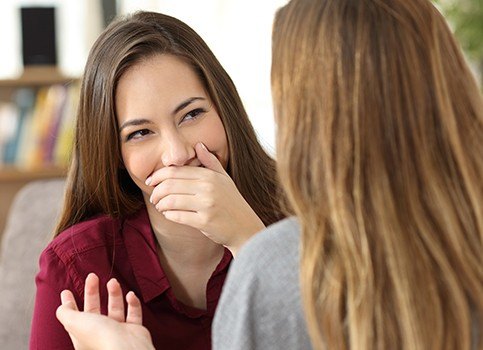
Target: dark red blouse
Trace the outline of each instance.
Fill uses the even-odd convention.
[[[108,280],[114,277],[119,281],[124,294],[131,290],[140,298],[143,310],[143,324],[150,331],[155,347],[160,349],[211,350],[211,326],[215,311],[232,256],[228,249],[209,280],[206,293],[207,303],[207,310],[200,310],[187,306],[176,300],[166,275],[159,261],[156,249],[156,240],[151,228],[146,210],[143,209],[136,214],[124,220],[117,220],[102,216],[77,224],[63,232],[49,244],[40,256],[40,270],[36,278],[37,291],[33,317],[30,344],[30,349],[74,349],[69,336],[55,316],[55,312],[60,303],[60,292],[65,289],[70,289],[74,294],[78,305],[82,308],[84,283],[86,276],[93,271],[100,277],[101,310],[105,314],[107,310],[107,292],[105,286]]]

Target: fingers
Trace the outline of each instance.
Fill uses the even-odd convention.
[[[198,158],[204,167],[188,166],[170,166],[162,168],[154,172],[146,181],[146,185],[155,186],[164,181],[171,178],[172,179],[198,180],[209,175],[212,171],[228,176],[223,166],[215,155],[208,150],[202,143],[195,144],[195,150]]]
[[[61,305],[57,308],[56,312],[56,316],[59,321],[66,327],[69,320],[71,321],[72,311],[79,311],[73,294],[70,290],[63,290],[61,293]]]
[[[183,179],[166,179],[155,187],[150,197],[150,203],[156,204],[162,198],[170,194],[177,194],[192,195],[197,193],[199,185],[199,181],[195,181]]]
[[[108,317],[120,322],[124,322],[124,304],[122,290],[117,280],[113,278],[107,283],[108,297]]]
[[[93,313],[83,312],[71,309],[66,305],[60,305],[56,311],[56,317],[61,322],[71,339],[75,349],[79,350],[90,349],[90,350],[112,348],[120,349],[123,348],[114,343],[111,337],[114,333],[114,329],[113,326],[119,324],[103,315]]]
[[[84,297],[84,311],[92,313],[100,314],[100,307],[99,284],[99,279],[96,274],[90,273],[87,277],[85,282]]]
[[[109,332],[105,333],[107,325],[114,325],[125,322],[142,326],[142,309],[141,302],[132,291],[126,295],[127,309],[127,318],[124,314],[124,305],[122,289],[118,281],[114,277],[107,283],[108,299],[108,317],[102,316],[99,312],[99,278],[91,272],[86,279],[85,286],[85,295],[84,312],[80,312],[77,307],[73,293],[68,290],[61,291],[61,304],[56,311],[56,317],[64,326],[72,340],[76,349],[99,348],[101,338],[93,340],[91,335],[97,331],[102,330],[102,333],[109,335]]]
[[[205,223],[200,215],[196,212],[186,211],[173,210],[171,211],[164,211],[163,214],[166,219],[177,223],[182,224],[193,227],[203,231]]]
[[[134,292],[130,291],[126,296],[127,305],[127,313],[126,322],[128,323],[132,323],[142,325],[142,309],[141,304]]]
[[[78,309],[73,293],[69,290],[63,290],[61,293],[61,304],[65,306],[70,309],[74,310],[78,310]]]
[[[205,207],[206,207],[202,201],[194,195],[168,195],[160,200],[155,206],[156,210],[159,212],[164,212],[170,210],[186,211],[195,212],[199,211]],[[207,202],[208,198],[204,201]]]
[[[66,302],[64,305],[64,303],[59,306],[56,311],[56,317],[63,325],[67,330],[67,328],[69,324],[69,320],[72,320],[72,315],[74,315],[77,310],[73,303],[71,302]]]
[[[79,313],[74,297],[71,291],[67,290],[61,291],[61,305],[57,308],[56,313],[56,318],[62,323],[66,330],[70,331],[73,324],[76,325],[76,320]],[[75,343],[75,340],[71,334],[71,338]]]
[[[203,143],[200,142],[195,145],[195,149],[198,160],[202,163],[202,165],[209,169],[210,169],[219,173],[226,174],[226,172],[223,166],[215,155],[209,151]]]
[[[173,166],[169,166],[156,170],[146,181],[146,185],[155,186],[160,183],[168,179],[175,179],[196,180],[203,176],[203,172],[210,171],[204,168],[192,166],[183,166],[179,167]]]

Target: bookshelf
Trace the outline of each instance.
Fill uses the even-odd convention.
[[[18,108],[9,120],[17,118],[12,129],[18,128],[17,134],[11,134],[9,140],[3,141],[0,151],[0,239],[3,232],[11,203],[17,192],[28,182],[43,179],[65,177],[67,170],[68,156],[70,152],[70,145],[72,138],[74,117],[77,106],[79,79],[62,75],[56,67],[47,66],[25,67],[23,74],[16,79],[10,79],[0,80],[0,106]],[[27,131],[20,130],[23,123],[19,122],[22,102],[18,99],[19,91],[27,91],[33,96],[29,112],[29,118],[36,121],[29,122],[29,131],[35,129],[30,124],[34,124],[44,131],[38,131],[48,136],[39,136],[35,130],[32,135],[24,136]],[[6,144],[17,138],[21,146],[16,145],[13,152],[14,156],[9,159],[6,154]],[[6,123],[0,111],[0,145],[5,136]],[[23,139],[37,139],[36,143],[28,147],[23,145]],[[48,159],[43,144],[50,151]],[[29,155],[32,151],[36,154],[25,158],[25,153]],[[54,93],[60,93],[62,97],[62,102],[60,98]],[[46,137],[49,143],[44,140],[39,140]],[[48,126],[50,122],[55,128]],[[40,96],[44,96],[42,102]],[[62,145],[58,144],[62,141]]]
[[[16,79],[10,79],[0,80],[0,88],[9,88],[7,87],[15,88],[27,86],[32,86],[36,87],[41,86],[56,84],[58,83],[63,84],[78,80],[76,78],[66,77],[60,73],[57,67],[49,66],[32,66],[24,69],[22,75]]]

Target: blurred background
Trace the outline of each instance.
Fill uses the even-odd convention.
[[[231,0],[85,0],[1,0],[0,5],[0,47],[2,51],[0,58],[0,79],[15,79],[20,77],[24,69],[22,53],[22,30],[26,29],[26,23],[22,28],[21,8],[30,7],[53,7],[55,18],[56,65],[63,76],[77,78],[81,76],[90,47],[98,35],[116,14],[126,14],[140,9],[158,11],[177,17],[185,22],[201,35],[229,73],[237,86],[262,142],[269,151],[273,152],[274,134],[271,109],[271,100],[269,83],[271,24],[276,9],[284,4],[287,0],[247,0],[243,1]],[[34,14],[25,20],[32,22]],[[43,22],[40,27],[45,28]]]
[[[483,88],[483,0],[432,0],[447,19],[465,53],[466,56],[472,68],[481,89]]]

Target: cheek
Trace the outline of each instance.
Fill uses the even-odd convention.
[[[147,177],[152,173],[153,169],[153,157],[148,157],[145,152],[138,152],[134,149],[130,149],[122,148],[122,158],[126,169],[135,183],[139,185],[144,182]]]
[[[209,123],[205,126],[203,132],[199,134],[199,141],[203,142],[209,150],[217,156],[225,169],[229,161],[228,160],[229,156],[227,139],[225,130],[221,121],[217,115],[216,117],[211,118]]]

